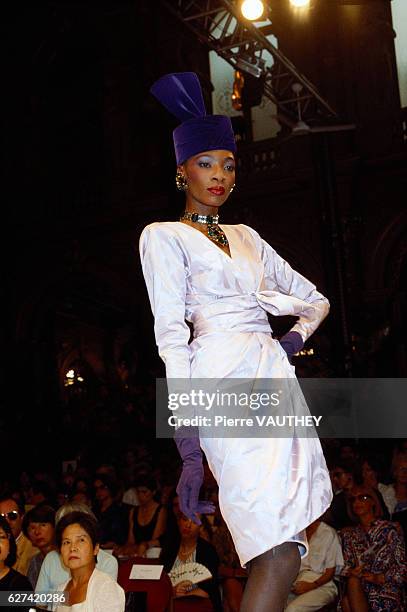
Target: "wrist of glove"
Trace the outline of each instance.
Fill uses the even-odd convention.
[[[291,331],[286,334],[280,339],[280,344],[285,351],[290,362],[294,354],[295,354],[302,349],[304,345],[304,341],[299,333],[294,331]]]
[[[182,472],[176,489],[179,499],[179,504],[181,512],[196,524],[202,524],[197,515],[203,513],[213,513],[215,509],[213,504],[210,502],[199,501],[199,493],[204,479],[203,456],[200,446],[198,432],[197,428],[185,427],[181,427],[176,430],[174,439],[183,462]]]

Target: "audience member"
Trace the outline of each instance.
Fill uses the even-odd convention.
[[[218,504],[216,509],[212,531],[213,529],[212,543],[215,548],[218,555],[220,564],[219,569],[219,576],[221,580],[223,596],[223,604],[225,612],[239,612],[245,584],[247,579],[247,573],[245,569],[241,567],[239,559],[234,546],[230,532],[220,513]],[[211,501],[215,501],[214,497]]]
[[[334,581],[334,576],[338,575],[343,566],[343,557],[339,537],[334,529],[318,519],[306,528],[306,533],[309,545],[309,554],[301,560],[300,570],[292,589],[293,594],[289,598],[288,604],[286,608],[286,612],[311,612],[334,602],[338,594],[338,589]]]
[[[373,488],[376,492],[382,508],[382,518],[386,520],[390,519],[390,515],[382,494],[386,489],[386,485],[379,481],[381,472],[380,459],[374,456],[363,457],[361,466],[362,482],[363,485]]]
[[[36,586],[36,592],[41,592],[54,591],[59,584],[67,581],[69,577],[69,573],[62,560],[57,550],[55,550],[48,553],[45,558],[41,567]],[[100,549],[97,555],[97,562],[99,570],[109,575],[115,580],[117,580],[118,570],[118,563],[115,557],[102,549]],[[55,521],[56,527],[61,519],[67,514],[76,511],[86,513],[96,520],[91,510],[85,505],[74,503],[68,503],[61,507],[56,514]]]
[[[54,493],[51,486],[46,481],[40,480],[35,480],[30,487],[27,502],[28,505],[34,507],[41,503],[48,505],[52,507],[55,505],[55,500]]]
[[[89,507],[90,508],[92,508],[92,501],[87,492],[77,492],[71,496],[71,502],[83,504]]]
[[[0,516],[0,591],[14,591],[18,592],[25,591],[32,591],[31,585],[27,577],[12,568],[15,565],[17,548],[14,536],[7,520],[2,516]],[[22,612],[30,608],[18,607]],[[10,607],[4,609],[10,609]]]
[[[141,477],[135,484],[136,491],[139,501],[139,506],[131,508],[129,516],[129,526],[127,544],[123,547],[116,550],[120,554],[134,554],[143,556],[149,547],[160,547],[160,537],[165,533],[167,514],[166,509],[154,499],[157,488],[156,484],[153,479],[146,477]]]
[[[161,558],[165,569],[168,573],[178,571],[186,564],[195,562],[203,565],[210,571],[212,578],[199,583],[191,590],[192,582],[184,580],[173,586],[174,608],[176,612],[176,598],[191,597],[189,610],[193,611],[194,598],[210,598],[214,612],[220,612],[222,608],[218,584],[218,572],[219,560],[214,547],[207,541],[199,537],[200,526],[196,524],[181,513],[178,518],[178,531],[172,542],[168,542],[167,546],[162,551]],[[204,514],[200,520],[205,521]]]
[[[348,462],[344,460],[340,460],[335,462],[330,472],[334,494],[333,500],[330,507],[325,513],[322,518],[325,523],[337,530],[353,524],[351,519],[348,514],[347,509],[347,497],[352,488],[357,484],[355,471],[356,467],[352,462]]]
[[[356,524],[352,527],[347,527],[340,532],[345,564],[341,574],[346,578],[346,592],[342,600],[342,605],[344,612],[375,612],[390,611],[399,612],[404,609],[403,598],[403,592],[404,582],[407,578],[407,569],[404,542],[395,524],[388,521],[381,520],[381,507],[380,502],[374,489],[363,486],[358,486],[353,489],[347,499],[349,513]]]
[[[27,576],[35,589],[38,577],[44,558],[48,553],[56,548],[55,543],[55,510],[48,505],[40,504],[26,513],[23,519],[22,528],[24,534],[31,542],[34,547],[38,548],[40,552],[33,556],[28,569]]]
[[[94,488],[96,501],[94,511],[96,517],[99,523],[100,535],[101,538],[100,543],[103,548],[108,548],[112,549],[124,544],[126,541],[128,530],[128,522],[127,513],[123,506],[115,501],[118,491],[117,483],[110,477],[101,473],[94,480]]]
[[[39,552],[37,548],[34,548],[29,540],[22,531],[22,524],[24,516],[24,504],[20,501],[16,501],[7,494],[0,497],[0,515],[6,519],[10,527],[16,542],[17,549],[16,554],[16,560],[13,566],[15,570],[26,576],[30,562],[33,556]]]
[[[59,586],[57,590],[67,592],[70,606],[57,605],[57,612],[66,612],[76,605],[78,610],[87,610],[117,612],[125,612],[125,595],[123,589],[110,576],[96,568],[97,555],[99,551],[98,525],[96,520],[87,513],[79,512],[71,512],[59,520],[56,529],[56,542],[65,566],[69,568],[70,578]]]
[[[394,480],[392,484],[384,485],[381,490],[386,505],[391,516],[396,512],[407,510],[407,453],[399,453],[394,458],[392,471]]]

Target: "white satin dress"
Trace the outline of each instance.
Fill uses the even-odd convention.
[[[267,311],[275,315],[294,315],[299,317],[292,330],[300,333],[304,341],[313,333],[329,311],[329,302],[312,283],[290,267],[256,231],[245,225],[220,225],[229,240],[230,257],[198,230],[181,222],[156,222],[145,227],[140,238],[140,254],[143,272],[155,321],[154,330],[159,353],[165,363],[167,379],[206,378],[259,378],[266,379],[295,377],[294,369],[278,341],[272,338]],[[317,437],[301,438],[293,437],[275,438],[201,438],[201,445],[219,487],[219,503],[221,512],[230,531],[242,566],[255,557],[286,541],[297,541],[303,555],[307,550],[305,528],[325,512],[331,503],[332,495],[330,480],[320,443]],[[194,340],[189,345],[190,331],[185,319],[193,324]]]

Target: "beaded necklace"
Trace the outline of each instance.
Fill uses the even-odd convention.
[[[187,220],[191,221],[194,223],[200,223],[206,225],[207,235],[210,240],[223,246],[228,246],[228,240],[225,234],[218,224],[219,219],[219,215],[201,215],[197,213],[193,213],[185,211],[183,215],[180,217],[180,221]]]

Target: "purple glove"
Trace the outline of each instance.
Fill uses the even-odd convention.
[[[199,501],[199,494],[204,475],[202,456],[197,428],[186,427],[180,427],[175,434],[174,439],[183,462],[182,472],[176,489],[179,499],[179,504],[181,512],[195,523],[199,525],[202,523],[196,515],[202,513],[206,514],[215,512],[215,508],[212,502],[207,502]],[[186,430],[190,437],[184,437]],[[191,437],[191,433],[195,434]]]
[[[287,354],[288,359],[291,364],[291,359],[293,355],[302,349],[304,345],[303,339],[299,333],[294,331],[291,331],[286,334],[280,339],[280,344]]]

